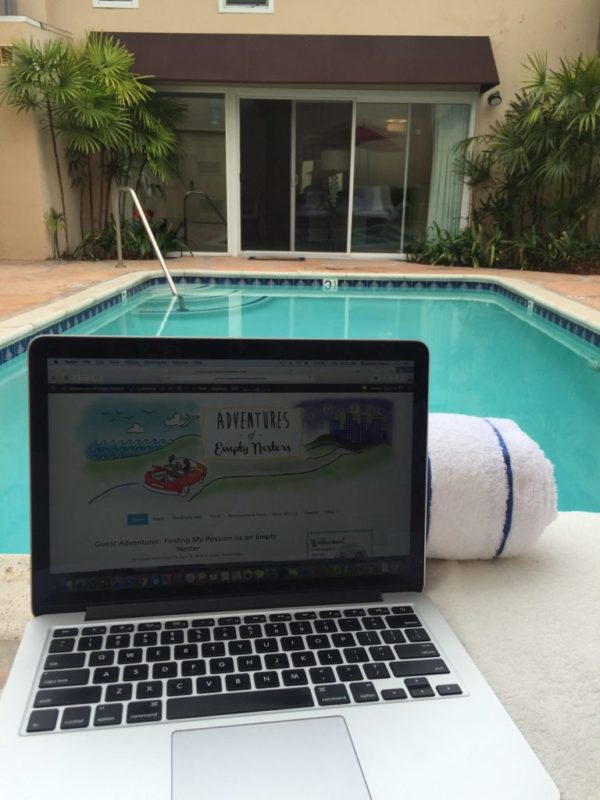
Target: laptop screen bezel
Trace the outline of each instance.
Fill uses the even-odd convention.
[[[48,335],[35,338],[29,347],[29,376],[32,606],[34,615],[83,611],[91,607],[150,602],[163,603],[237,596],[246,599],[259,593],[261,597],[282,593],[307,594],[372,590],[380,592],[422,591],[424,581],[429,353],[423,342],[399,340],[246,339],[168,338]],[[261,581],[260,586],[249,584],[218,586],[170,586],[154,590],[150,595],[141,590],[124,598],[122,591],[111,589],[88,593],[61,593],[56,589],[68,576],[51,573],[50,540],[48,360],[65,359],[147,358],[288,359],[413,361],[415,368],[412,450],[411,526],[409,555],[401,560],[401,570],[392,574],[384,574],[303,579],[280,581]]]

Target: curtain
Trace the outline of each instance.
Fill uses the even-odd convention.
[[[455,233],[459,231],[463,188],[462,179],[456,174],[455,161],[457,156],[454,146],[468,135],[470,105],[445,105],[440,104],[434,108],[434,144],[427,224],[428,228],[435,222],[443,229]]]

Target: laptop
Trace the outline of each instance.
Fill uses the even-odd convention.
[[[42,336],[33,341],[29,350],[33,620],[28,624],[2,697],[0,709],[0,778],[6,797],[55,800],[86,795],[86,800],[224,798],[228,800],[432,798],[550,800],[559,792],[439,612],[424,594],[425,567],[428,352],[422,343],[399,341],[244,340]]]

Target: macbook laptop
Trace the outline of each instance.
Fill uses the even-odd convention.
[[[397,341],[236,340],[75,337],[34,339],[29,352],[33,619],[28,625],[3,694],[0,709],[0,779],[7,798],[143,798],[149,799],[225,798],[229,800],[434,798],[544,800],[558,797],[558,791],[438,611],[424,595],[428,354],[422,343]]]

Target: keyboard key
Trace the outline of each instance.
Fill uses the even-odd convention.
[[[214,676],[214,677],[198,678],[196,682],[196,691],[198,694],[213,693],[221,692],[222,688],[222,679],[218,676]]]
[[[306,639],[307,646],[311,649],[326,649],[331,647],[330,638],[326,635],[308,635]]]
[[[372,663],[364,665],[363,669],[367,678],[371,680],[386,679],[390,677],[390,674],[388,668],[385,663],[380,662],[378,663]]]
[[[187,676],[194,677],[192,676],[204,675],[206,672],[206,662],[203,660],[193,660],[189,661],[182,661],[182,667],[181,672],[182,676]]]
[[[172,678],[177,676],[177,662],[161,662],[153,664],[152,677],[155,679],[159,679]]]
[[[391,667],[393,674],[397,677],[402,677],[422,675],[447,674],[449,670],[444,661],[440,659],[419,659],[419,660],[396,662],[392,663]]]
[[[228,642],[228,651],[230,655],[236,656],[243,655],[247,655],[252,653],[252,643],[248,640],[236,640]]]
[[[408,696],[405,690],[400,688],[395,688],[391,689],[386,689],[382,690],[381,695],[384,700],[396,700],[407,699]]]
[[[215,626],[215,622],[214,618],[202,618],[198,619],[192,620],[192,628],[213,627]]]
[[[93,684],[99,684],[115,682],[119,680],[119,667],[101,667],[94,670],[93,679]]]
[[[209,628],[194,628],[187,631],[187,638],[188,642],[193,643],[197,643],[209,641],[211,637],[211,633]]]
[[[142,661],[143,653],[142,648],[125,648],[119,651],[118,663],[122,665],[123,664],[138,663]]]
[[[366,615],[366,611],[362,608],[352,608],[348,609],[345,609],[343,613],[345,617],[362,617]]]
[[[88,665],[91,667],[98,666],[110,666],[114,663],[115,655],[115,651],[109,651],[101,650],[99,651],[94,651],[90,653]]]
[[[393,615],[386,618],[386,622],[390,628],[416,628],[421,627],[422,624],[416,615]]]
[[[156,646],[158,639],[158,634],[154,631],[149,631],[145,632],[139,632],[134,635],[133,642],[134,647],[143,647]]]
[[[355,665],[344,665],[336,667],[336,670],[339,680],[344,682],[355,681],[361,681],[363,677],[360,667],[354,664]]]
[[[331,636],[333,645],[338,648],[352,647],[356,646],[356,641],[354,637],[351,633],[338,633]]]
[[[263,623],[267,621],[266,615],[262,614],[254,614],[252,615],[246,615],[243,620],[245,625],[250,625]]]
[[[237,638],[236,628],[232,626],[226,626],[222,627],[215,627],[213,633],[213,637],[215,641],[221,641],[235,639]]]
[[[154,681],[142,682],[138,684],[136,690],[136,698],[140,700],[151,699],[162,697],[163,687],[162,681]]]
[[[302,651],[298,652],[294,652],[291,654],[291,658],[293,666],[298,667],[308,667],[316,665],[316,658],[313,651]]]
[[[278,623],[269,623],[265,624],[264,628],[265,636],[268,637],[283,636],[287,636],[288,632],[287,625],[282,622]]]
[[[345,618],[338,621],[338,626],[340,631],[347,632],[354,631],[358,631],[362,630],[361,622],[358,618],[352,617],[350,618]]]
[[[301,669],[291,669],[282,671],[282,679],[285,686],[293,686],[306,685],[308,682],[305,670]]]
[[[83,667],[85,660],[85,654],[81,653],[58,653],[60,654],[48,655],[44,664],[44,670],[70,669]]]
[[[266,672],[258,672],[254,674],[254,678],[255,688],[260,689],[274,687],[278,687],[280,684],[278,673],[274,671],[268,671]]]
[[[234,663],[232,658],[229,657],[225,658],[217,658],[209,660],[209,670],[211,674],[218,674],[229,673],[234,671]]]
[[[333,670],[329,667],[316,667],[310,669],[309,672],[312,682],[316,684],[333,683],[337,681]]]
[[[171,648],[168,646],[149,647],[146,652],[146,659],[150,662],[167,661],[171,661]]]
[[[59,628],[54,630],[52,634],[52,638],[76,637],[79,632],[77,628],[73,627],[67,628]]]
[[[61,638],[52,640],[49,647],[48,652],[53,654],[56,653],[64,653],[71,652],[74,648],[75,642],[75,638]],[[81,650],[82,648],[78,648]]]
[[[395,656],[391,648],[391,647],[385,645],[381,646],[374,646],[369,648],[369,651],[372,661],[386,661],[395,660]]]
[[[106,626],[102,625],[97,626],[88,626],[84,627],[81,631],[81,636],[101,636],[105,634],[107,630]]]
[[[388,615],[391,613],[389,608],[385,607],[375,607],[373,608],[368,608],[368,614],[372,616],[379,616]]]
[[[342,615],[341,611],[337,609],[327,609],[319,612],[319,617],[322,619],[327,619],[340,618]]]
[[[174,658],[177,660],[190,660],[198,658],[198,648],[196,644],[182,644],[174,647]]]
[[[400,645],[394,648],[399,659],[413,659],[435,657],[439,656],[439,652],[431,642],[423,642],[425,643],[420,643]]]
[[[404,643],[406,640],[403,634],[400,630],[394,629],[396,630],[386,630],[381,632],[381,637],[383,641],[387,644],[397,644]]]
[[[35,708],[51,707],[65,705],[81,705],[100,702],[101,690],[101,686],[87,686],[83,687],[72,687],[52,690],[52,689],[38,691],[35,697],[34,704]]]
[[[162,702],[158,700],[146,702],[135,702],[129,703],[127,711],[127,722],[130,723],[156,722],[161,720],[162,716]]]
[[[342,655],[339,650],[333,649],[326,650],[321,650],[317,651],[317,656],[320,664],[325,665],[332,665],[341,664],[343,661]]]
[[[183,643],[184,639],[184,630],[164,630],[161,634],[161,645],[175,645]]]
[[[301,636],[288,636],[282,638],[280,643],[282,650],[288,652],[304,650],[304,644],[303,640]]]
[[[274,653],[265,655],[264,659],[265,663],[265,667],[270,670],[275,669],[283,669],[289,667],[289,659],[286,653]]]
[[[64,710],[61,721],[61,729],[65,730],[85,728],[89,725],[91,710],[90,706],[84,706],[80,707],[69,707]]]
[[[106,702],[117,702],[129,700],[132,696],[132,684],[128,683],[121,683],[117,684],[114,684],[107,686],[105,697]]]
[[[48,710],[33,711],[30,715],[27,727],[27,732],[45,732],[54,730],[55,729],[58,717],[58,709],[46,709]]]
[[[368,682],[351,683],[349,686],[353,697],[356,703],[378,701],[379,697],[372,682],[367,681]]]
[[[319,705],[324,706],[346,704],[350,703],[350,698],[344,684],[341,684],[329,684],[316,686],[314,691]]]
[[[351,664],[354,663],[366,662],[369,661],[369,656],[365,648],[359,647],[352,648],[347,648],[343,650],[343,654],[347,662]]]
[[[134,624],[126,624],[120,623],[122,624],[115,624],[111,625],[110,630],[110,634],[118,634],[129,633],[134,631]]]
[[[179,620],[170,620],[165,623],[165,629],[169,630],[178,629],[188,628],[190,623],[186,620]]]
[[[250,689],[251,685],[250,676],[247,674],[240,674],[236,673],[236,674],[227,675],[225,679],[225,683],[227,691],[238,691]]]
[[[123,710],[122,704],[117,703],[115,704],[103,704],[96,707],[94,718],[94,726],[107,726],[120,724],[122,720]]]
[[[291,635],[307,635],[313,633],[313,627],[311,621],[296,621],[290,623],[289,627]]]
[[[310,690],[306,688],[284,688],[280,689],[254,690],[249,692],[236,692],[199,697],[179,698],[173,698],[167,701],[167,720],[225,714],[244,713],[310,707],[315,706]]]
[[[167,697],[175,696],[188,695],[192,694],[192,681],[189,677],[185,679],[171,679],[167,681]]]
[[[381,640],[380,636],[377,631],[361,631],[356,634],[356,638],[358,642],[361,646],[366,646],[377,645],[381,644]]]
[[[404,681],[406,686],[412,698],[417,698],[430,697],[434,696],[434,691],[426,678],[409,678]]]
[[[226,626],[239,625],[241,624],[241,620],[239,616],[230,616],[226,617],[222,617],[217,619],[217,625],[222,626]]]
[[[286,612],[280,612],[276,613],[269,614],[269,622],[286,622],[291,620],[292,618],[291,614]]]
[[[421,628],[415,628],[413,629],[408,629],[405,633],[406,637],[409,641],[414,643],[419,642],[426,642],[431,640],[425,629]]]
[[[412,614],[414,611],[413,607],[405,605],[406,606],[395,606],[391,608],[392,615],[408,614]]]
[[[244,656],[237,659],[237,664],[238,670],[243,672],[259,670],[262,669],[262,664],[261,660],[259,656]]]
[[[107,636],[106,643],[106,649],[113,649],[126,648],[130,647],[131,637],[129,633],[120,633]],[[98,647],[93,649],[99,649]]]
[[[157,622],[150,622],[140,623],[138,626],[138,631],[155,631],[160,630],[162,626],[160,622],[156,621]]]
[[[439,695],[444,696],[459,695],[463,693],[461,687],[457,684],[442,684],[435,687]]]
[[[132,681],[147,680],[149,673],[149,668],[147,664],[143,664],[141,665],[133,665],[125,667],[123,673],[123,679],[127,681]]]
[[[43,672],[41,678],[39,685],[40,688],[52,688],[64,686],[79,686],[89,683],[90,669],[77,669],[75,670],[58,670]]]
[[[278,644],[277,639],[273,638],[263,638],[255,640],[255,651],[258,653],[269,653],[278,652],[279,648]]]
[[[363,617],[362,622],[364,629],[368,631],[384,629],[386,627],[385,622],[383,618],[379,616],[368,616],[364,618]]]
[[[259,638],[263,635],[261,626],[257,624],[248,624],[240,626],[239,630],[239,634],[240,638],[244,639]]]
[[[319,619],[314,622],[314,629],[316,633],[334,633],[338,631],[338,627],[336,621],[333,619]]]
[[[225,650],[225,644],[222,642],[207,642],[202,644],[201,649],[202,656],[205,658],[214,657],[224,656],[226,651]]]
[[[295,612],[294,617],[295,620],[313,620],[317,618],[316,612],[312,611],[303,611],[299,612]]]

